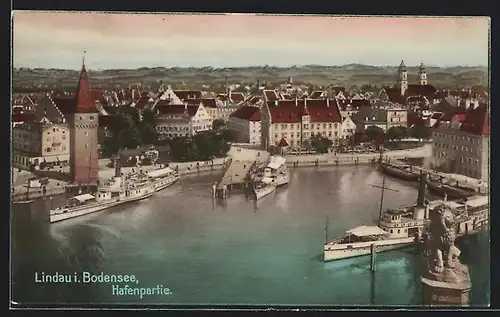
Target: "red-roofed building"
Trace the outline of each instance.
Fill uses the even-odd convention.
[[[202,91],[198,91],[182,90],[175,90],[174,92],[177,96],[177,97],[183,101],[187,101],[189,99],[199,99],[203,98],[203,94]]]
[[[263,96],[265,101],[277,101],[281,99],[281,97],[277,90],[264,90],[263,92]]]
[[[299,147],[304,140],[309,140],[312,135],[320,134],[335,141],[341,138],[341,125],[342,121],[339,107],[335,99],[306,99],[296,100],[282,100],[268,101],[263,105],[261,113],[262,119],[262,127],[263,141],[265,146],[273,145],[276,146],[283,137],[291,147]]]
[[[219,117],[219,108],[223,106],[222,102],[218,100],[215,98],[202,98],[200,99],[189,99],[185,101],[188,105],[199,105],[201,104],[205,108],[212,120],[218,119]]]
[[[487,105],[483,104],[473,109],[470,109],[465,112],[455,114],[450,118],[443,114],[437,121],[433,127],[433,155],[435,167],[447,172],[461,174],[486,181],[489,179],[489,118]]]
[[[260,108],[254,106],[244,105],[241,106],[229,116],[228,125],[229,129],[235,131],[237,135],[238,142],[244,143],[248,143],[254,145],[261,145],[261,119]]]

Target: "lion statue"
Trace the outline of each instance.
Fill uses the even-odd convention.
[[[455,239],[456,225],[455,218],[451,209],[444,205],[442,205],[432,210],[430,217],[431,220],[429,229],[431,237],[430,242],[431,243],[430,248],[432,258],[434,261],[434,272],[442,272],[446,266],[446,268],[455,268],[455,263],[461,251],[454,245]]]

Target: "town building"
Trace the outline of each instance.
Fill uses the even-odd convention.
[[[357,112],[353,118],[353,120],[361,131],[365,130],[369,126],[377,126],[386,131],[392,127],[396,127],[400,126],[407,127],[408,114],[408,110],[401,108],[391,108],[363,107]]]
[[[450,118],[443,117],[437,121],[433,127],[432,135],[433,145],[433,164],[435,168],[445,172],[461,174],[487,182],[489,178],[489,125],[488,108],[486,104],[482,104],[477,107],[454,115]]]
[[[47,118],[43,118],[40,122],[28,122],[17,125],[12,129],[13,151],[12,156],[14,165],[26,168],[38,168],[53,165],[59,165],[63,163],[68,163],[70,159],[70,133],[68,127],[65,125],[52,124]]]
[[[230,115],[228,122],[228,128],[236,133],[237,142],[244,143],[248,143],[256,146],[261,145],[262,132],[261,129],[261,123],[260,108],[252,106],[244,105],[238,109]]]
[[[283,139],[290,147],[300,147],[304,141],[308,140],[314,135],[319,134],[330,139],[337,143],[341,137],[341,124],[342,122],[339,108],[336,100],[324,99],[304,99],[300,100],[296,99],[294,100],[278,100],[268,101],[263,104],[261,113],[262,125],[262,143],[266,149],[269,146],[277,146]]]
[[[356,123],[352,120],[350,116],[349,116],[342,120],[341,131],[341,137],[345,139],[349,138],[350,137],[355,134],[357,127]]]
[[[212,128],[213,118],[208,113],[202,104],[196,105],[190,105],[186,104],[177,105],[167,104],[157,104],[155,108],[155,112],[157,116],[157,130],[160,139],[166,139],[178,137],[192,136],[197,133],[210,130]]]
[[[398,68],[397,75],[397,83],[392,87],[386,87],[381,90],[378,97],[382,100],[404,105],[406,104],[409,97],[411,102],[415,102],[415,97],[425,97],[426,100],[430,102],[434,100],[437,90],[433,85],[429,85],[426,69],[423,63],[418,67],[418,84],[409,84],[408,75],[407,67],[402,60]]]

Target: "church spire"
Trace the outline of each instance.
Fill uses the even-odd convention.
[[[76,113],[98,113],[97,109],[91,95],[89,86],[87,73],[85,65],[85,54],[82,60],[82,67],[79,79],[75,96],[76,108]]]

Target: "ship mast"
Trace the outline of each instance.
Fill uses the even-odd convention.
[[[329,243],[328,242],[328,215],[326,215],[325,228],[325,244]]]
[[[386,178],[385,173],[382,178],[382,184],[381,186],[377,185],[370,185],[370,186],[378,188],[381,188],[381,194],[379,212],[378,225],[380,225],[382,217],[383,208],[383,204],[384,194],[385,190],[393,191],[395,192],[399,192],[398,190],[389,188],[385,186],[386,180]]]

